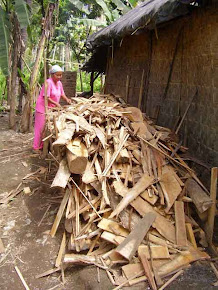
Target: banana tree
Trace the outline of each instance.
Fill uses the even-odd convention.
[[[0,6],[0,66],[1,70],[8,78],[8,86],[7,90],[9,103],[10,106],[9,123],[10,128],[15,128],[15,121],[16,99],[16,81],[18,73],[17,69],[19,56],[21,49],[21,29],[29,25],[29,12],[25,0],[14,0],[16,1],[9,0],[1,1]]]

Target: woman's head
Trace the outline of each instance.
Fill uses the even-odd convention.
[[[52,78],[55,82],[59,81],[62,77],[63,70],[59,65],[56,65],[52,66],[49,72],[50,72]]]

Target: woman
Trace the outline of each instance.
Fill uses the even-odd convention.
[[[46,80],[47,84],[47,92],[48,104],[48,108],[55,107],[61,107],[60,103],[59,105],[60,98],[63,98],[69,105],[72,101],[68,98],[67,98],[64,92],[62,82],[61,84],[62,73],[63,71],[61,67],[57,65],[54,65],[50,70],[51,77],[50,78]],[[45,109],[44,88],[44,84],[43,86],[38,97],[36,104],[35,119],[34,138],[33,145],[33,149],[37,151],[43,148],[43,143],[42,141],[43,137],[43,133],[45,126],[46,119],[45,116]]]

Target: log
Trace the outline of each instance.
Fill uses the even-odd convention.
[[[192,200],[196,207],[199,212],[202,213],[206,211],[212,206],[213,202],[209,196],[207,194],[194,179],[188,179],[185,184],[188,194]]]
[[[131,260],[137,250],[138,247],[144,238],[146,234],[150,228],[156,217],[155,213],[150,212],[145,215],[139,222],[136,226],[126,238],[117,248],[115,251],[121,255],[128,260]]]
[[[77,138],[76,138],[70,142],[67,146],[67,156],[68,166],[71,173],[78,174],[83,174],[86,168],[88,161],[88,152],[86,147],[81,141],[81,139]]]
[[[67,165],[67,161],[64,159],[60,162],[59,167],[59,168],[53,181],[51,186],[52,188],[55,187],[65,188],[68,182],[69,178],[71,174]]]
[[[149,176],[146,174],[144,174],[137,183],[134,187],[127,191],[127,192],[124,197],[110,216],[110,218],[112,218],[117,215],[130,203],[141,193],[150,185],[153,183],[154,179],[153,177]]]

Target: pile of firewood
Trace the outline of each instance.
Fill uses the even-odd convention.
[[[119,287],[133,285],[138,282],[147,280],[152,289],[156,289],[163,284],[162,278],[175,274],[172,280],[182,273],[182,269],[186,268],[191,262],[209,257],[202,249],[207,246],[204,232],[193,218],[193,212],[203,215],[212,205],[212,201],[209,197],[205,188],[192,170],[178,154],[188,149],[176,144],[176,138],[169,129],[154,125],[138,108],[125,106],[119,103],[114,96],[94,96],[89,99],[75,98],[73,104],[64,108],[49,113],[48,125],[53,139],[51,151],[54,158],[60,166],[51,186],[64,189],[64,195],[51,231],[51,236],[54,237],[62,219],[65,225],[62,241],[55,265],[59,269],[65,269],[68,265],[81,264],[93,264],[100,268],[105,269],[112,283]],[[122,266],[122,276],[119,272]]]

